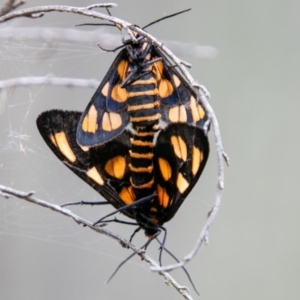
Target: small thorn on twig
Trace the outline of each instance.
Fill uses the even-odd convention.
[[[191,68],[192,66],[193,65],[187,62],[182,60],[181,59],[181,63],[188,68]]]
[[[199,87],[204,94],[207,98],[210,98],[211,96],[209,92],[205,86],[203,85],[199,85]]]
[[[130,248],[127,246],[129,245],[123,242],[124,241],[119,241],[120,245],[124,248]]]
[[[32,14],[24,15],[27,17],[36,19],[34,18],[40,18],[44,16],[44,13],[33,13]]]
[[[31,191],[27,193],[26,196],[26,197],[30,197],[36,193],[33,191]]]
[[[228,167],[229,165],[230,167],[230,159],[228,155],[227,155],[223,150],[222,155]]]

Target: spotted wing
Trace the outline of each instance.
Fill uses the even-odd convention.
[[[116,208],[132,203],[134,199],[130,185],[128,164],[131,133],[127,131],[124,132],[113,140],[97,147],[93,147],[85,151],[76,143],[76,127],[81,116],[80,112],[56,110],[43,112],[37,119],[37,126],[44,140],[56,156],[70,169],[103,196],[109,202]],[[123,212],[129,217],[133,218],[131,211],[127,210]]]
[[[111,140],[123,132],[129,121],[127,110],[127,103],[128,95],[126,89],[120,87],[127,75],[128,63],[127,53],[124,48],[119,54],[114,61],[106,75],[94,94],[87,107],[81,117],[78,124],[77,131],[77,141],[81,146],[90,147],[100,145]]]
[[[158,204],[163,213],[163,217],[160,217],[160,222],[165,222],[171,219],[177,211],[180,206],[197,182],[205,166],[209,153],[209,146],[208,139],[204,131],[198,127],[183,123],[179,124],[170,124],[163,130],[159,134],[155,148],[154,163],[156,185],[157,185]]]
[[[161,100],[161,112],[163,120],[168,123],[184,123],[193,124],[201,128],[208,128],[209,122],[205,111],[202,105],[197,99],[195,92],[190,87],[183,77],[169,62],[159,49],[155,49],[155,55],[163,59],[154,64],[158,86],[158,93]]]

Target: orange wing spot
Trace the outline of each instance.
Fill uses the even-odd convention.
[[[189,185],[188,181],[183,177],[182,173],[179,172],[177,178],[176,184],[177,188],[182,195],[188,187]]]
[[[76,157],[69,144],[66,136],[64,132],[62,131],[63,132],[56,133],[52,139],[50,138],[53,143],[54,140],[54,144],[58,147],[60,151],[69,161],[73,163],[76,161]]]
[[[122,120],[120,114],[111,112],[105,112],[103,115],[102,126],[103,130],[107,131],[111,131],[115,130],[121,126],[122,124]]]
[[[173,77],[174,83],[176,87],[179,87],[181,83],[180,79],[174,74]]]
[[[91,106],[87,114],[86,114],[82,123],[82,130],[85,132],[95,133],[98,128],[98,125],[97,120],[98,114],[96,109],[94,105],[91,105]]]
[[[162,61],[160,61],[156,62],[153,66],[154,66],[154,69],[153,70],[156,76],[156,79],[158,82],[161,81],[162,77],[163,69],[164,68],[163,63]]]
[[[158,161],[159,163],[160,171],[165,181],[167,181],[171,178],[172,174],[172,170],[170,165],[167,160],[163,159],[164,158],[159,157]]]
[[[86,174],[87,176],[95,182],[100,185],[103,185],[104,183],[104,182],[101,176],[97,170],[96,167],[93,167],[87,171]]]
[[[120,103],[125,102],[128,98],[128,94],[126,89],[121,87],[119,84],[116,84],[113,88],[111,92],[111,98],[116,101]]]
[[[170,96],[173,92],[173,87],[170,81],[165,79],[162,79],[159,84],[158,89],[159,96],[162,98],[166,98]]]
[[[126,205],[133,203],[135,199],[135,195],[134,194],[131,186],[129,187],[123,187],[120,193],[119,194],[120,197]]]
[[[192,115],[194,122],[196,122],[204,118],[205,114],[205,112],[201,105],[197,103],[195,98],[193,97],[195,96],[191,96],[190,101],[190,106],[192,114]]]
[[[119,64],[117,69],[119,76],[120,77],[122,81],[126,78],[128,67],[128,62],[126,60],[122,60]]]
[[[87,114],[85,116],[82,123],[82,130],[85,132],[95,133],[98,127],[97,118],[97,114],[98,116],[96,109],[94,105],[92,105],[89,110]]]
[[[121,156],[117,156],[107,161],[107,162],[105,166],[105,170],[109,175],[118,179],[122,179],[123,178],[125,173],[126,163],[125,158]]]
[[[157,195],[159,202],[159,203],[163,208],[167,208],[169,203],[169,196],[164,188],[163,188],[159,185],[157,185]]]
[[[197,147],[193,146],[192,157],[192,172],[194,176],[195,176],[198,171],[201,164],[203,158],[203,154],[202,153]]]
[[[186,122],[187,120],[187,115],[186,110],[184,106],[185,105],[179,105],[181,106],[177,106],[170,108],[169,113],[169,118],[171,122],[175,123],[182,122]]]
[[[107,97],[108,95],[109,86],[109,82],[107,82],[102,89],[101,92],[103,95],[103,96]]]
[[[171,136],[171,143],[173,147],[174,151],[176,155],[176,156],[184,161],[186,161],[187,157],[187,146],[185,142],[184,142],[180,136]]]

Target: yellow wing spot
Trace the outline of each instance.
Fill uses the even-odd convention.
[[[96,109],[94,105],[91,105],[91,106],[87,114],[86,114],[82,123],[82,130],[85,132],[95,133],[98,128],[98,125],[97,120],[98,114]]]
[[[109,82],[107,82],[102,89],[101,92],[103,95],[103,96],[107,97],[108,95],[109,86]]]
[[[51,138],[50,136],[51,141],[58,147],[60,151],[69,161],[74,163],[76,161],[76,157],[69,144],[67,140],[67,138],[64,132],[63,131],[58,133],[57,133]]]
[[[203,154],[197,147],[193,146],[192,157],[192,172],[194,176],[195,176],[198,171],[201,164],[203,158]]]
[[[179,87],[181,83],[180,79],[174,74],[173,77],[174,83],[176,87]]]
[[[159,96],[162,98],[166,98],[170,96],[173,92],[173,87],[170,81],[165,79],[162,79],[159,84],[158,89]]]
[[[120,114],[111,112],[106,112],[103,114],[102,127],[104,131],[112,131],[118,128],[122,125],[122,120]]]
[[[120,103],[125,102],[128,98],[128,94],[126,89],[121,87],[119,84],[116,84],[113,88],[111,94],[112,99]]]
[[[170,121],[174,123],[181,122],[186,122],[187,120],[187,115],[186,110],[183,104],[179,106],[175,106],[171,108],[170,107],[169,113],[169,117]]]
[[[205,115],[205,112],[203,108],[199,103],[197,106],[197,107],[200,118],[201,119],[203,119]]]
[[[163,159],[164,158],[159,157],[158,161],[159,163],[160,171],[165,181],[168,181],[170,179],[172,174],[172,170],[170,165],[167,160]]]
[[[133,193],[131,185],[130,187],[123,187],[120,193],[119,194],[120,198],[122,199],[124,203],[128,205],[129,204],[133,203],[135,199],[134,193]]]
[[[205,114],[205,112],[202,106],[196,102],[196,98],[195,100],[194,96],[191,96],[190,101],[190,106],[192,114],[192,115],[194,122],[196,122],[204,118]]]
[[[154,68],[153,70],[156,76],[156,80],[159,82],[162,78],[163,69],[163,65],[162,61],[159,61],[154,64]]]
[[[50,140],[57,148],[58,146],[56,142],[55,138],[52,133],[49,137]]]
[[[159,185],[157,185],[157,195],[159,202],[159,203],[163,208],[167,208],[169,203],[169,196],[164,188],[163,188]]]
[[[95,182],[100,185],[103,185],[104,183],[103,179],[102,178],[96,168],[97,167],[93,167],[87,171],[86,174],[87,176]]]
[[[105,170],[109,175],[118,179],[122,179],[123,178],[125,173],[126,163],[125,158],[121,156],[117,156],[107,161],[107,162],[105,166]]]
[[[176,156],[184,161],[186,161],[187,157],[187,146],[185,142],[184,142],[180,136],[171,136],[171,143],[173,147],[174,151],[176,155]]]
[[[189,185],[189,184],[185,178],[183,177],[182,173],[179,172],[177,178],[176,184],[177,188],[182,195],[188,187]]]
[[[190,101],[190,106],[193,119],[194,122],[200,121],[201,117],[198,110],[196,100],[194,96],[191,96]]]

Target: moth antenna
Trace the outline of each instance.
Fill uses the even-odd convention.
[[[144,29],[152,25],[161,21],[175,16],[191,10],[191,8],[185,10],[169,15],[166,16],[156,20],[148,24],[141,29]]]

